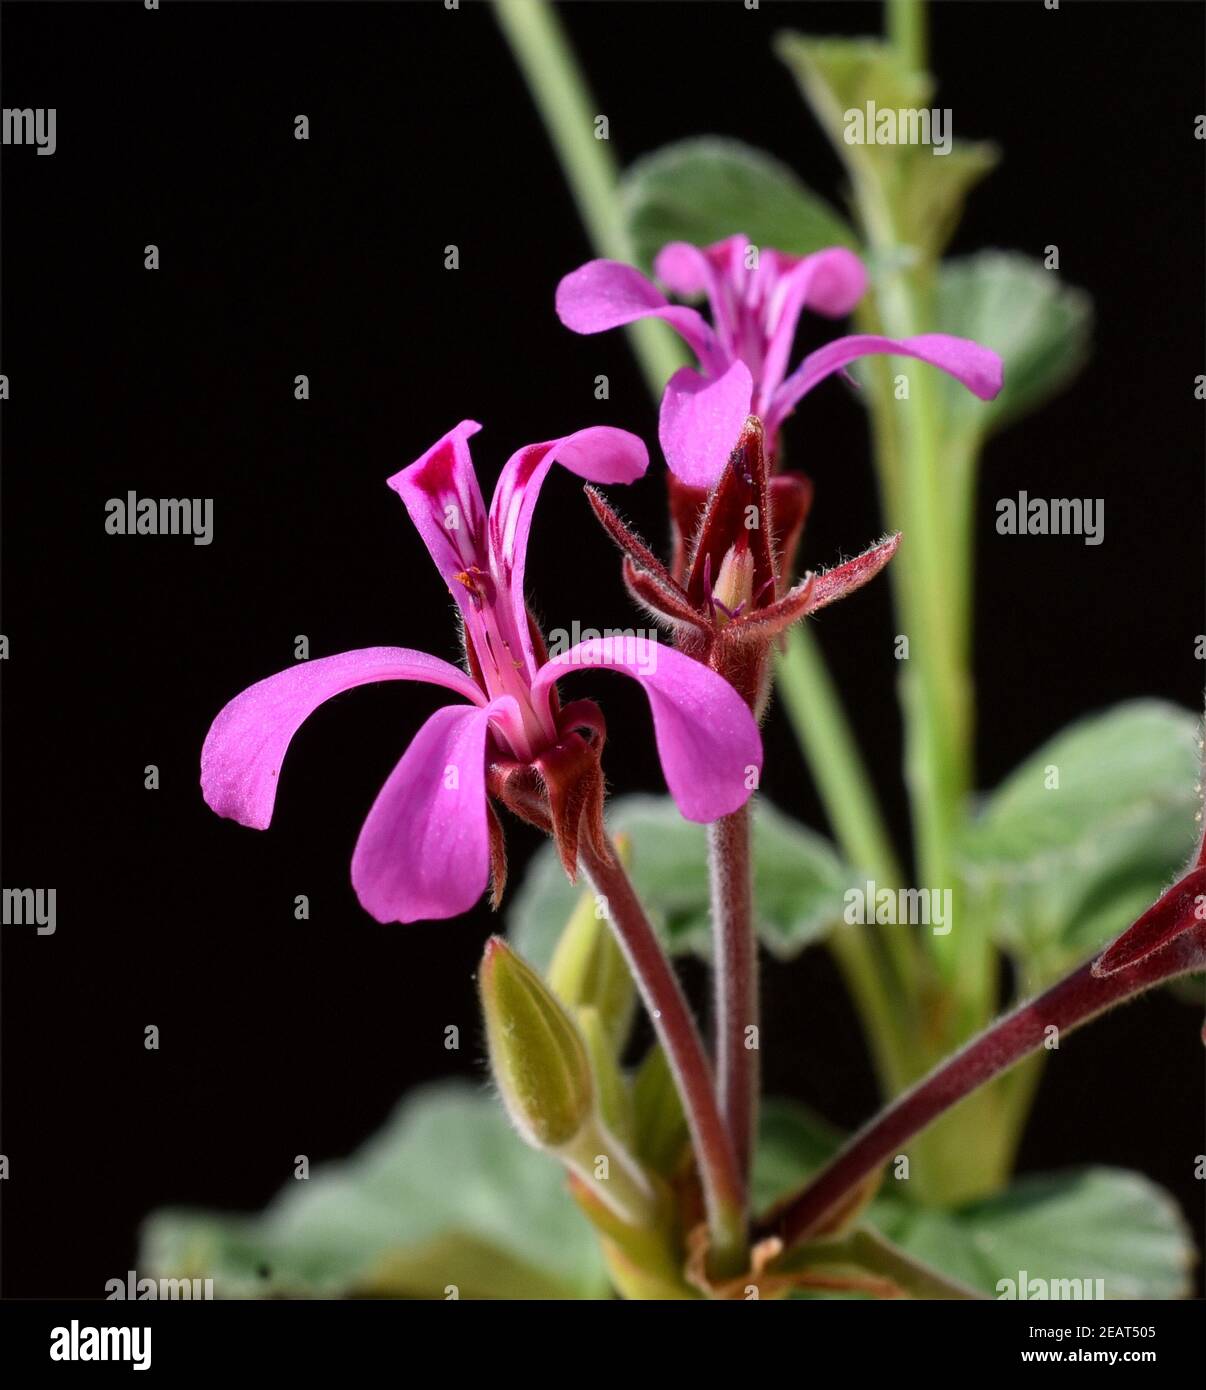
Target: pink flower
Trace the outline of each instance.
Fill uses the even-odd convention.
[[[815,384],[861,357],[876,354],[907,356],[938,366],[984,400],[994,399],[1002,385],[1002,364],[996,353],[971,341],[944,334],[923,334],[900,341],[868,334],[839,338],[805,357],[789,375],[788,365],[799,316],[805,307],[832,318],[847,316],[865,292],[868,277],[858,257],[844,248],[830,248],[800,259],[769,248],[753,248],[743,234],[702,249],[680,242],[664,246],[653,264],[658,279],[679,298],[706,295],[711,309],[711,325],[696,309],[672,304],[652,282],[634,268],[609,260],[593,260],[561,279],[556,296],[556,311],[567,328],[587,335],[649,317],[663,318],[679,333],[698,358],[699,370],[684,366],[667,383],[660,411],[659,438],[670,468],[682,482],[705,488],[716,483],[749,414],[762,418],[773,451],[783,422]]]
[[[572,876],[580,832],[601,838],[603,718],[596,704],[582,699],[562,707],[555,682],[580,667],[607,667],[640,680],[651,705],[658,750],[670,790],[685,817],[706,823],[729,813],[745,802],[762,761],[755,721],[738,695],[721,677],[681,653],[641,637],[590,639],[550,660],[523,599],[525,558],[534,507],[544,478],[555,461],[593,483],[630,482],[643,474],[649,461],[642,441],[622,430],[599,426],[517,451],[504,467],[487,516],[467,441],[481,426],[465,420],[388,483],[398,492],[460,610],[468,672],[421,651],[379,646],[297,664],[248,688],[218,713],[201,752],[201,783],[206,802],[216,813],[261,830],[270,824],[280,767],[294,732],[318,705],[342,691],[376,680],[415,680],[445,687],[463,700],[441,707],[423,725],[382,788],[362,828],[352,861],[352,881],[363,907],[381,922],[453,917],[474,905],[494,871],[496,900],[506,864],[490,794],[554,833]]]

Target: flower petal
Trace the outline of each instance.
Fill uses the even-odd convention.
[[[767,314],[768,343],[759,385],[762,398],[768,402],[783,380],[801,312],[806,308],[833,318],[843,317],[851,311],[865,292],[868,281],[866,270],[858,256],[845,248],[835,247],[804,257],[781,276],[773,291]]]
[[[715,336],[704,318],[693,308],[672,305],[649,279],[631,266],[611,260],[592,260],[561,279],[556,292],[556,313],[565,326],[578,333],[591,334],[627,324],[646,317],[658,317],[670,324],[683,338],[705,365],[715,365]]]
[[[473,612],[469,591],[456,577],[475,567],[486,573],[489,567],[485,508],[469,450],[468,439],[482,428],[476,421],[464,420],[439,440],[414,463],[388,479],[388,485],[400,495],[436,566],[466,617]]]
[[[707,824],[740,808],[751,794],[762,765],[762,746],[754,716],[732,686],[710,668],[676,650],[642,637],[606,637],[586,640],[550,661],[539,673],[534,685],[542,690],[575,669],[604,667],[630,675],[642,683],[651,705],[658,751],[668,786],[684,817]]]
[[[447,706],[436,711],[420,729],[380,791],[362,827],[352,859],[352,882],[362,906],[379,922],[447,919],[469,910],[485,891],[491,870],[490,838],[485,779],[486,742],[491,715],[497,705],[514,702],[506,696],[486,707]]]
[[[884,354],[916,358],[939,368],[958,380],[982,400],[992,400],[1000,391],[1003,379],[1003,363],[995,352],[973,341],[945,334],[925,334],[896,341],[876,335],[852,335],[835,340],[810,354],[779,388],[772,400],[767,419],[768,433],[773,435],[797,402],[821,380],[863,356]]]
[[[279,771],[293,735],[313,710],[336,694],[362,684],[388,680],[416,680],[444,686],[478,705],[485,702],[475,683],[459,669],[432,655],[409,649],[382,647],[361,649],[297,664],[246,689],[221,710],[208,732],[201,755],[201,783],[205,802],[218,814],[254,828],[267,828],[272,817]]]
[[[667,384],[660,409],[659,438],[669,467],[681,481],[693,486],[711,487],[719,477],[739,437],[750,410],[753,394],[753,381],[748,367],[742,361],[734,361],[718,379],[707,378],[688,367],[680,368]]]
[[[747,268],[748,236],[740,232],[702,249],[686,242],[672,242],[663,247],[654,260],[654,273],[677,296],[689,298],[706,293],[710,309],[718,356],[710,361],[701,357],[701,364],[709,375],[720,376],[730,360],[741,356],[742,307],[751,289],[751,273]]]
[[[492,572],[500,593],[506,595],[513,627],[508,641],[517,642],[527,657],[529,675],[534,677],[538,666],[530,637],[524,591],[527,546],[535,507],[543,481],[555,462],[591,483],[630,483],[643,475],[648,467],[648,450],[635,434],[611,427],[597,425],[549,442],[527,445],[511,455],[500,476],[490,507],[489,532]]]
[[[693,298],[703,295],[712,296],[716,287],[717,270],[706,250],[689,243],[679,241],[666,244],[657,254],[653,262],[654,275],[674,294],[683,298]],[[729,240],[740,241],[743,246],[747,240],[743,235]],[[720,243],[719,247],[727,247],[728,243]]]

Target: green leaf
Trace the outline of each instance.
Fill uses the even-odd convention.
[[[962,847],[961,868],[976,903],[975,909],[1005,948],[1023,956],[1040,978],[1049,978],[1108,941],[1154,901],[1187,861],[1195,842],[1200,760],[1197,719],[1185,710],[1157,701],[1134,701],[1071,725],[1023,763],[986,801],[968,829]]]
[[[845,1137],[841,1131],[800,1103],[767,1097],[759,1109],[759,1140],[752,1173],[752,1204],[755,1212],[763,1212],[803,1185],[837,1151]]]
[[[790,958],[823,935],[840,919],[850,875],[828,841],[788,818],[761,798],[755,806],[753,839],[754,883],[758,933],[765,946],[780,958]],[[608,816],[610,827],[631,837],[631,872],[636,889],[668,949],[675,954],[694,952],[706,957],[710,949],[709,901],[706,827],[684,820],[669,797],[633,796],[612,802]],[[547,968],[559,934],[574,907],[579,891],[570,885],[550,844],[536,853],[508,915],[509,936],[516,949],[539,970]]]
[[[1174,1299],[1188,1296],[1195,1253],[1191,1235],[1176,1204],[1167,1193],[1141,1175],[1121,1169],[1092,1167],[1065,1173],[1024,1177],[1004,1192],[951,1212],[899,1202],[877,1203],[873,1210],[875,1226],[911,1254],[947,1274],[996,1297],[1008,1292],[998,1281],[1028,1279],[1081,1281],[1082,1293],[1096,1297],[1095,1280],[1102,1279],[1104,1296],[1113,1299]]]
[[[701,136],[670,145],[631,164],[620,182],[625,219],[640,264],[649,269],[657,252],[669,242],[679,240],[705,246],[737,233],[745,233],[753,243],[801,256],[834,245],[855,246],[854,235],[846,222],[828,204],[806,187],[789,167],[768,154],[735,140]]]
[[[867,1211],[867,1223],[907,1252],[947,1276],[996,1296],[998,1280],[1027,1278],[1105,1280],[1105,1297],[1166,1299],[1188,1296],[1195,1249],[1184,1219],[1170,1195],[1141,1175],[1121,1169],[1093,1167],[1066,1172],[1023,1177],[1003,1192],[952,1210],[920,1205],[903,1194],[909,1185],[888,1180]],[[762,1211],[794,1192],[836,1152],[844,1136],[795,1102],[771,1099],[764,1103],[753,1180],[755,1208]]]
[[[952,432],[964,430],[976,441],[997,428],[1032,411],[1069,382],[1087,359],[1092,325],[1092,301],[1086,292],[1062,283],[1056,273],[1022,254],[1000,251],[984,251],[972,256],[943,263],[938,274],[935,310],[938,330],[980,342],[1000,354],[1004,364],[1004,387],[995,402],[983,403],[946,375],[941,377],[944,411]]]
[[[857,129],[850,121],[850,113],[863,113],[864,122],[871,102],[877,113],[933,110],[934,82],[929,75],[911,68],[892,45],[875,39],[819,38],[784,32],[776,41],[776,50],[795,77],[809,105],[849,171],[872,239],[881,244],[890,231],[892,242],[936,258],[957,226],[966,194],[998,162],[999,152],[990,142],[951,141],[946,153],[938,153],[936,143],[880,143],[865,139],[846,139]]]
[[[262,1215],[242,1216],[170,1209],[154,1213],[144,1225],[139,1265],[155,1277],[213,1277],[218,1297],[349,1296],[445,1297],[448,1285],[456,1285],[460,1298],[594,1298],[607,1296],[609,1285],[591,1228],[567,1194],[559,1164],[523,1145],[510,1129],[494,1097],[458,1081],[430,1087],[408,1096],[384,1127],[352,1157],[321,1166],[305,1181],[291,1179]]]

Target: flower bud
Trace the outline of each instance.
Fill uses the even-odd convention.
[[[493,1076],[510,1119],[526,1142],[539,1149],[558,1149],[572,1142],[593,1114],[593,1098],[590,1061],[577,1027],[542,979],[497,936],[488,941],[481,966],[479,982]]]
[[[607,1031],[599,1010],[591,1005],[576,1010],[576,1020],[591,1063],[594,1093],[597,1101],[599,1118],[606,1129],[622,1143],[629,1146],[633,1136],[632,1102],[627,1083],[618,1063],[613,1042]]]
[[[628,967],[607,917],[607,906],[592,890],[584,895],[562,932],[547,971],[548,984],[561,1002],[573,1013],[584,1008],[595,1009],[614,1051],[618,1054],[627,1039],[635,1010],[636,992]],[[628,837],[617,835],[615,843],[621,862],[628,863]]]

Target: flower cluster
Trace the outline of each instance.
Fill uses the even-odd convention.
[[[674,555],[668,567],[626,527],[595,485],[632,483],[647,471],[646,446],[624,430],[598,426],[518,450],[505,464],[487,512],[467,443],[480,426],[465,420],[390,480],[460,611],[465,667],[397,646],[370,648],[306,662],[258,682],[226,705],[212,725],[202,751],[202,789],[210,808],[245,825],[264,829],[271,819],[280,769],[293,734],[317,705],[353,686],[402,679],[442,686],[460,699],[436,710],[418,731],[369,811],[353,853],[352,882],[364,908],[381,922],[451,917],[470,909],[492,878],[495,904],[503,890],[506,857],[496,803],[551,833],[569,876],[577,870],[584,838],[598,859],[611,855],[603,826],[605,720],[593,698],[562,702],[557,682],[581,667],[610,669],[639,680],[648,698],[666,782],[684,817],[708,823],[740,809],[756,786],[763,756],[755,718],[766,705],[768,648],[787,626],[867,581],[892,557],[900,537],[891,537],[848,564],[790,585],[793,559],[812,493],[803,475],[773,472],[779,427],[801,397],[820,380],[869,352],[911,356],[945,369],[985,399],[999,390],[1002,369],[995,354],[977,344],[935,333],[900,341],[864,336],[840,338],[787,370],[798,319],[806,307],[834,318],[849,312],[867,287],[858,257],[838,247],[799,259],[733,238],[708,248],[668,245],[656,260],[657,275],[676,295],[709,297],[712,324],[693,308],[673,304],[635,268],[593,260],[560,282],[556,309],[567,326],[588,334],[652,315],[672,323],[696,353],[700,369],[683,368],[666,384],[659,435],[670,468]],[[525,562],[538,491],[555,462],[585,480],[595,513],[625,553],[624,572],[631,593],[676,635],[673,648],[640,637],[593,637],[551,658],[524,597]]]

